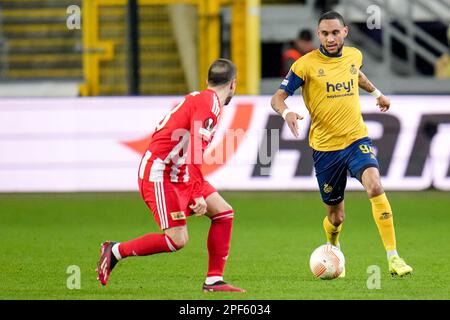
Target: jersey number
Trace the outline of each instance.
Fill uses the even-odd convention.
[[[156,132],[160,130],[166,125],[170,118],[172,114],[173,114],[182,106],[185,101],[185,99],[183,99],[180,103],[171,110],[164,118],[156,128],[155,131]]]
[[[370,153],[374,153],[374,151],[372,147],[370,145],[370,147],[366,145],[360,145],[359,147],[362,152],[362,153],[366,154]]]

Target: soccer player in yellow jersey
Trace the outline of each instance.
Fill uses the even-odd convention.
[[[387,112],[390,106],[390,100],[377,89],[360,70],[363,58],[361,52],[355,48],[344,46],[344,41],[349,31],[342,16],[338,12],[330,11],[320,16],[317,33],[321,43],[320,48],[303,56],[296,61],[272,99],[272,108],[283,117],[295,137],[298,137],[298,122],[302,117],[287,107],[285,100],[301,87],[304,101],[311,116],[311,125],[309,135],[309,143],[313,151],[313,157],[316,174],[322,198],[327,207],[327,215],[323,221],[328,242],[339,247],[339,237],[344,219],[344,194],[347,177],[347,171],[361,182],[365,189],[372,205],[372,212],[387,254],[390,274],[401,276],[412,273],[412,268],[397,254],[392,210],[381,183],[377,158],[373,151],[367,128],[363,120],[359,99],[359,87],[370,93],[375,97],[381,112]]]

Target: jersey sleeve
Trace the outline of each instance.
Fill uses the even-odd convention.
[[[201,171],[203,160],[204,151],[209,145],[213,137],[214,130],[217,124],[220,110],[218,103],[218,101],[213,103],[206,103],[200,100],[194,107],[192,111],[191,118],[190,143],[190,150],[188,158],[188,168],[192,185],[193,183],[193,192],[192,197],[194,199],[202,196],[202,187],[204,180],[203,175]]]
[[[306,67],[304,61],[304,59],[300,58],[293,64],[290,70],[281,84],[279,88],[283,90],[289,94],[289,95],[293,95],[295,91],[303,85],[306,79]]]
[[[363,65],[363,55],[361,51],[359,50],[357,50],[357,59],[359,68],[357,69],[362,69]]]

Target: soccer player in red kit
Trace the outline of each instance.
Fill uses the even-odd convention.
[[[99,279],[102,285],[106,285],[111,272],[119,260],[132,256],[145,256],[160,253],[178,251],[187,244],[188,238],[186,220],[189,215],[206,215],[211,221],[207,242],[209,260],[207,276],[202,290],[207,292],[216,291],[245,292],[223,281],[224,268],[229,252],[234,212],[232,208],[203,177],[201,170],[204,151],[211,142],[223,106],[228,104],[235,93],[236,83],[236,66],[228,59],[217,59],[210,67],[208,73],[208,86],[206,90],[189,94],[175,107],[169,112],[156,128],[148,148],[141,161],[139,169],[139,188],[143,199],[152,212],[156,221],[163,233],[150,233],[129,241],[120,243],[109,241],[103,243],[97,269]]]

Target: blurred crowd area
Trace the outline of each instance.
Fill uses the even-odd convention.
[[[369,0],[260,0],[260,13],[261,94],[268,94],[275,83],[288,72],[290,64],[302,55],[318,47],[316,35],[316,20],[323,11],[336,10],[343,14],[351,31],[346,44],[359,47],[365,56],[365,66],[368,75],[380,81],[385,77],[392,79],[410,79],[409,85],[395,87],[394,93],[408,93],[415,83],[425,85],[424,93],[445,93],[446,84],[438,82],[450,79],[450,0],[419,0],[415,1]],[[86,57],[97,50],[109,58],[98,60],[98,95],[125,95],[129,93],[130,69],[130,19],[125,1],[110,1],[111,5],[104,5],[96,12],[83,12],[86,0],[0,0],[0,86],[15,83],[42,83],[47,81],[72,84],[77,87],[85,82],[87,73],[92,71]],[[139,45],[138,59],[139,95],[179,95],[190,89],[189,80],[196,70],[186,62],[186,48],[180,38],[171,6],[156,0],[138,6],[137,25]],[[230,27],[233,16],[226,4],[220,9],[220,56],[231,58],[232,37]],[[381,28],[370,29],[367,22],[370,17],[366,9],[375,5],[381,10]],[[83,24],[84,14],[96,15],[98,24],[89,26],[89,32]],[[98,35],[99,47],[86,47],[87,38]],[[192,30],[196,30],[195,22],[196,6],[192,5]],[[389,16],[389,24],[384,23],[385,16]]]

